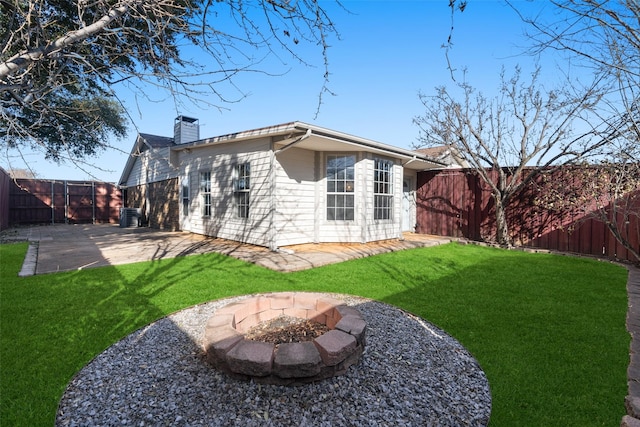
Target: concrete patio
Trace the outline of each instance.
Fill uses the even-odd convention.
[[[263,247],[183,232],[174,232],[143,228],[124,228],[111,224],[82,224],[78,225],[59,224],[53,225],[23,227],[6,230],[0,235],[1,242],[16,241],[27,241],[32,242],[20,275],[41,274],[147,261],[214,252],[223,254],[274,270],[283,272],[296,271],[392,251],[431,246],[450,242],[451,238],[406,233],[403,238],[363,244],[308,244],[284,247],[275,252]]]

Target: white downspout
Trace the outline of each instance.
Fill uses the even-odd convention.
[[[269,249],[274,252],[278,250],[277,243],[276,218],[276,207],[277,207],[275,169],[276,165],[275,157],[276,153],[273,149],[274,145],[273,140],[271,140],[271,149],[269,150],[270,156],[269,179],[270,194],[269,225],[268,237]]]

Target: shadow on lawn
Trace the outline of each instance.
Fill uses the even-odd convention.
[[[12,276],[2,279],[2,380],[0,386],[2,398],[0,425],[52,425],[59,398],[72,376],[98,354],[130,333],[172,312],[201,302],[241,293],[253,292],[273,278],[274,273],[223,255],[208,254],[200,256],[197,263],[182,257],[128,265],[124,268],[116,266],[19,278],[17,272],[2,270]],[[233,281],[241,285],[234,288]]]
[[[12,281],[11,290],[3,289],[3,301],[17,301],[13,307],[3,306],[3,317],[11,320],[10,336],[2,338],[12,343],[13,360],[18,360],[10,387],[3,378],[2,423],[52,424],[58,401],[70,379],[93,358],[117,341],[169,313],[207,301],[238,295],[285,290],[308,290],[354,294],[377,299],[409,311],[433,323],[463,343],[479,361],[491,382],[497,426],[504,419],[546,420],[539,414],[583,414],[588,420],[619,420],[624,411],[626,358],[620,361],[617,349],[628,350],[628,334],[623,330],[627,299],[623,285],[621,294],[611,283],[609,272],[590,275],[589,282],[558,286],[558,282],[571,276],[571,269],[588,266],[567,258],[534,257],[522,261],[511,253],[474,248],[465,263],[455,259],[463,253],[440,257],[440,249],[434,248],[382,255],[296,273],[281,274],[219,254],[200,255],[195,263],[189,256],[145,263],[31,277]],[[610,329],[619,322],[621,334]],[[620,372],[623,377],[619,388],[617,378]],[[621,319],[615,308],[621,304]],[[34,388],[34,377],[42,387]],[[3,363],[3,377],[8,377]],[[620,388],[619,396],[611,391]]]
[[[96,292],[94,304],[88,306],[85,317],[111,319],[110,336],[120,336],[179,309],[213,299],[252,292],[261,287],[275,274],[262,274],[261,280],[256,280],[256,271],[263,270],[254,266],[220,254],[199,255],[197,264],[183,257],[179,257],[131,265],[124,269],[113,267],[113,275],[106,282],[100,273],[95,279],[102,282],[101,287],[111,289],[108,293]],[[111,313],[117,314],[120,318],[115,325]],[[126,276],[120,275],[120,270],[127,270]],[[83,282],[86,272],[80,276]],[[234,282],[242,285],[233,286]]]

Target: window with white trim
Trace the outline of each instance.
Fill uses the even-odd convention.
[[[355,186],[355,155],[329,155],[327,158],[326,173],[327,185],[327,220],[353,221],[355,216],[354,196]]]
[[[233,181],[236,216],[240,218],[249,218],[250,190],[250,162],[235,165],[234,170],[234,176]]]
[[[393,220],[393,161],[382,159],[374,159],[374,220]]]
[[[200,172],[200,193],[202,204],[202,215],[205,217],[210,217],[212,212],[211,197],[211,174],[210,170],[205,172]]]

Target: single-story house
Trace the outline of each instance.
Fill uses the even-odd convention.
[[[119,182],[124,191],[125,206],[141,209],[144,220],[150,227],[185,231],[263,246],[276,250],[280,247],[308,243],[337,242],[368,242],[402,237],[402,232],[415,230],[416,220],[415,190],[417,171],[446,168],[447,164],[424,154],[300,122],[293,122],[204,139],[200,139],[198,119],[181,116],[176,119],[173,138],[140,133],[136,140]]]

